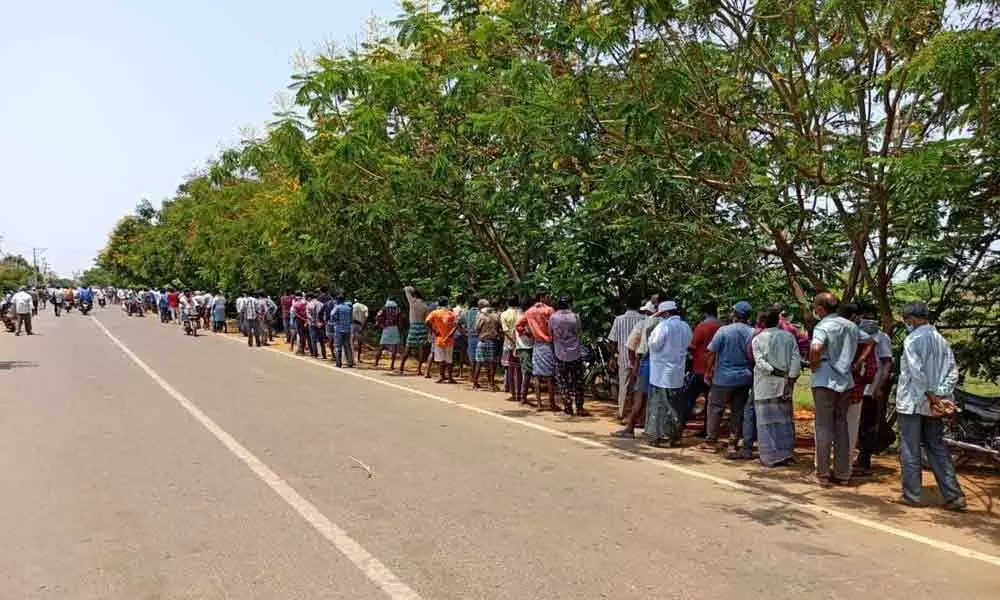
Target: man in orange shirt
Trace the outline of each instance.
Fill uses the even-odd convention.
[[[549,406],[552,411],[559,410],[555,402],[555,393],[553,382],[555,367],[555,358],[552,343],[552,337],[549,327],[549,319],[555,311],[550,304],[550,296],[548,290],[541,288],[536,292],[536,303],[526,311],[516,324],[515,329],[518,334],[531,339],[533,343],[532,352],[532,373],[535,377],[537,382],[536,387],[537,410],[543,410],[541,400],[541,386],[544,381],[548,386]]]
[[[425,323],[434,335],[434,359],[439,365],[440,376],[437,383],[457,383],[454,378],[453,359],[453,350],[455,342],[457,327],[457,319],[453,311],[448,308],[448,296],[443,296],[439,299],[438,307],[427,316]]]
[[[688,398],[688,412],[687,421],[691,417],[698,397],[702,395],[706,398],[706,406],[710,386],[705,380],[707,365],[708,346],[721,325],[717,315],[717,304],[710,302],[701,307],[705,318],[694,328],[690,349],[692,356],[692,365],[691,370],[695,377],[689,379]],[[706,433],[705,424],[696,435],[703,438]]]

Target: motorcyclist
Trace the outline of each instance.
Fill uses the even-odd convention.
[[[78,292],[78,296],[81,308],[81,309],[88,310],[93,307],[93,292],[90,286],[80,287]]]

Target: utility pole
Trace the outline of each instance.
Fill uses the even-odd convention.
[[[38,266],[38,260],[39,256],[44,254],[44,252],[48,249],[44,248],[36,248],[32,247],[33,264],[35,279],[32,285],[38,285],[37,277],[39,276],[40,272]]]

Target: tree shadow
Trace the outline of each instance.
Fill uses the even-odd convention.
[[[9,370],[17,368],[35,368],[40,365],[35,361],[0,361],[0,370]]]

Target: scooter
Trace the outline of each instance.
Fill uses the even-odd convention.
[[[90,301],[84,300],[80,302],[79,310],[81,315],[86,316],[92,309],[92,302]]]
[[[954,462],[958,465],[967,462],[975,456],[989,456],[1000,467],[1000,397],[981,397],[956,388],[953,397],[958,409],[946,422],[945,443],[951,448]]]
[[[11,302],[0,304],[0,319],[7,331],[12,333],[16,331],[16,326],[12,311],[13,305]]]

